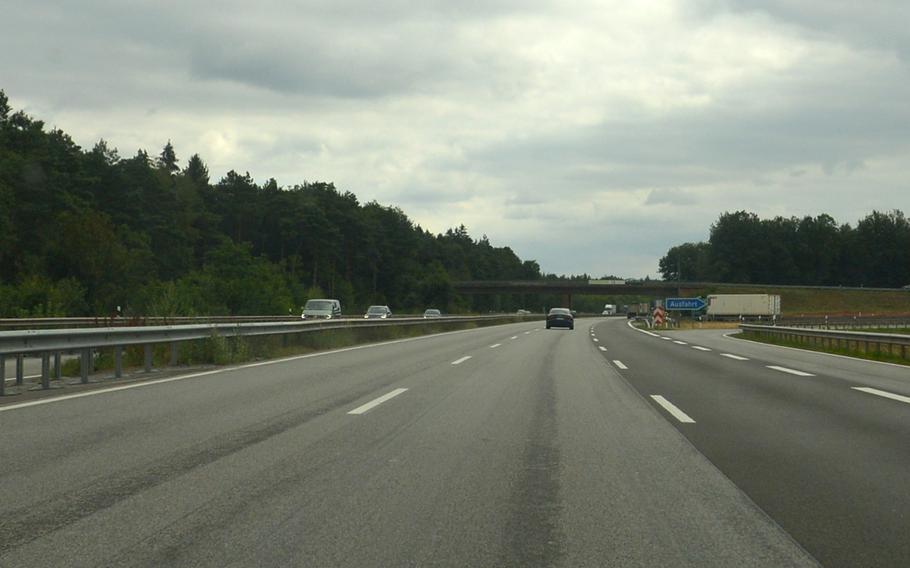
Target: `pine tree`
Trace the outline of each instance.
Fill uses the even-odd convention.
[[[169,139],[158,158],[157,163],[158,168],[164,170],[170,174],[174,174],[179,171],[177,164],[177,160],[175,152],[170,140]]]

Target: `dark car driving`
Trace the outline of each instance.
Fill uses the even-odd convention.
[[[385,305],[371,305],[363,317],[366,319],[385,319],[391,317],[392,313],[389,307]]]
[[[574,327],[574,317],[571,311],[566,308],[552,308],[549,312],[546,319],[546,328],[549,329],[552,327],[566,327],[573,331]]]

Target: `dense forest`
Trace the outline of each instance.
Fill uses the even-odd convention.
[[[170,142],[154,157],[143,150],[126,159],[103,140],[84,151],[61,129],[45,130],[43,122],[10,108],[6,94],[0,95],[0,317],[84,315],[109,315],[120,305],[125,315],[295,314],[308,297],[340,298],[347,313],[355,313],[371,303],[387,303],[398,313],[421,311],[430,305],[451,312],[514,310],[529,298],[486,296],[459,298],[452,290],[452,281],[475,279],[536,279],[542,276],[536,261],[522,261],[509,247],[494,247],[485,236],[475,241],[463,225],[435,235],[414,224],[400,209],[371,202],[362,205],[354,194],[317,181],[281,188],[273,178],[259,185],[248,175],[231,171],[214,183],[200,155],[191,155],[183,166]]]
[[[902,212],[897,210],[890,212],[872,212],[855,225],[839,224],[831,216],[824,214],[814,217],[761,219],[753,213],[742,211],[724,214],[712,225],[708,242],[687,243],[672,247],[659,262],[660,274],[667,280],[772,284],[880,287],[900,287],[910,284],[910,224]]]

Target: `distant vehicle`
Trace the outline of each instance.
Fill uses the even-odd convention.
[[[589,285],[624,285],[628,282],[623,279],[590,279],[588,282]]]
[[[341,304],[339,300],[335,299],[311,299],[306,302],[301,315],[302,319],[328,319],[337,318],[342,315]]]
[[[364,319],[386,319],[392,316],[392,313],[389,307],[385,305],[374,305],[370,306],[364,316]]]
[[[441,311],[437,309],[426,309],[423,314],[423,318],[437,318],[442,316]]]
[[[635,303],[627,306],[626,312],[627,314],[627,318],[632,319],[640,316],[647,317],[650,313],[650,307],[648,303]]]
[[[520,309],[516,311],[517,315],[530,315],[531,313],[531,311],[524,309]]]
[[[546,319],[546,329],[550,329],[552,327],[567,327],[571,330],[574,330],[574,317],[571,311],[567,308],[552,308],[549,312]]]
[[[712,316],[779,316],[781,312],[780,295],[760,294],[719,294],[708,296],[707,315]]]
[[[906,285],[902,287],[904,290],[910,290],[910,284]]]
[[[616,315],[616,305],[610,304],[605,304],[604,309],[601,315],[608,316]]]

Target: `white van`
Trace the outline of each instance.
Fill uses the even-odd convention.
[[[302,319],[329,319],[341,317],[341,305],[339,300],[335,299],[309,299],[304,307],[302,314]]]

